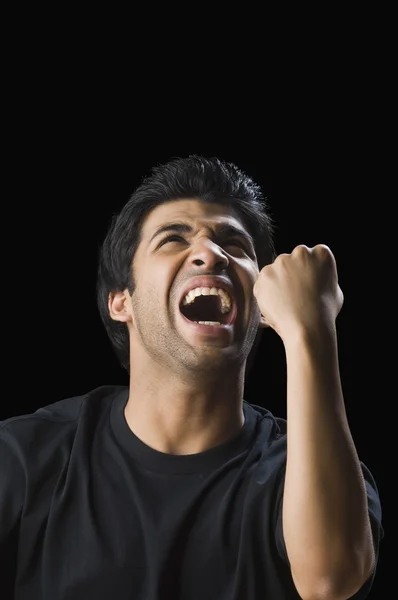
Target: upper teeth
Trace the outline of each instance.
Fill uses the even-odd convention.
[[[197,296],[204,295],[216,295],[220,296],[221,302],[221,313],[228,313],[231,309],[231,300],[228,294],[225,290],[213,287],[212,288],[206,287],[198,287],[189,291],[185,297],[183,301],[183,305],[187,305],[192,303]]]

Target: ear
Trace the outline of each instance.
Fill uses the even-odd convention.
[[[264,316],[261,313],[260,319],[259,328],[267,328],[271,326],[267,323],[267,322]]]
[[[113,320],[127,323],[132,321],[132,314],[131,299],[127,289],[122,292],[110,292],[108,298],[108,307],[110,316]]]

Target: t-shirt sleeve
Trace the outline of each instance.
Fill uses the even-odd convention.
[[[379,549],[380,543],[384,536],[384,530],[382,524],[382,512],[381,503],[377,486],[373,477],[369,469],[361,461],[361,466],[367,490],[368,508],[368,512],[372,530],[374,548],[376,559],[376,566],[371,576],[365,583],[361,589],[352,597],[352,600],[362,600],[366,598],[370,591],[375,577],[379,554]],[[276,546],[279,555],[286,564],[290,566],[283,535],[282,520],[283,491],[284,487],[285,474],[283,474],[278,490],[276,498],[277,515],[276,526]]]
[[[0,564],[1,586],[7,590],[12,589],[14,583],[16,568],[19,528],[20,519],[23,507],[25,492],[25,477],[23,467],[16,448],[12,443],[12,439],[6,428],[0,426]]]
[[[279,555],[286,564],[290,567],[290,561],[289,561],[286,548],[283,534],[282,517],[283,497],[285,478],[286,469],[284,469],[279,480],[279,484],[277,489],[276,502],[275,504],[276,508],[276,522],[275,539],[277,550]]]
[[[377,566],[379,555],[380,542],[384,537],[384,529],[382,523],[382,511],[380,497],[376,483],[369,469],[361,462],[362,471],[364,476],[367,491],[368,505],[368,509],[372,532],[373,542],[375,554],[375,568],[372,574],[358,592],[353,596],[351,600],[365,600],[368,596],[373,585],[376,574]]]

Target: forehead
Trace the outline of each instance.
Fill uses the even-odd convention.
[[[205,227],[207,226],[211,227],[228,224],[233,225],[241,229],[246,230],[244,223],[238,212],[231,207],[223,204],[212,203],[208,203],[195,199],[181,199],[166,202],[155,207],[147,216],[142,225],[142,238],[144,239],[151,235],[156,229],[164,224],[176,221],[180,221],[189,223],[195,228]]]

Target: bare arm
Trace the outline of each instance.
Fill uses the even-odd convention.
[[[370,523],[368,515],[366,489],[359,461],[347,420],[340,378],[335,325],[323,319],[313,328],[299,330],[285,341],[287,365],[287,463],[283,505],[283,532],[293,578],[298,591],[303,599],[345,600],[357,592],[370,576],[375,566],[375,560]]]
[[[375,560],[364,478],[347,420],[339,371],[336,320],[344,300],[338,281],[336,262],[331,250],[322,243],[312,248],[302,245],[297,246],[292,253],[279,255],[273,263],[262,268],[253,289],[262,314],[261,323],[272,327],[279,335],[284,343],[287,365],[287,461],[282,513],[283,534],[294,583],[303,600],[346,600],[358,591],[370,576],[375,566]]]

